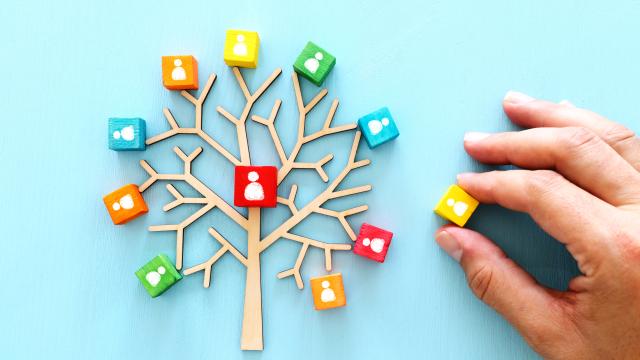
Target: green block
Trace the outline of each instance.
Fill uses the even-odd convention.
[[[182,279],[182,277],[168,257],[164,254],[160,254],[143,266],[138,271],[134,272],[149,294],[154,298],[160,295],[174,285],[178,281]]]
[[[309,80],[317,86],[320,86],[336,64],[336,58],[317,45],[309,41],[303,50],[296,60],[293,66],[296,72]]]

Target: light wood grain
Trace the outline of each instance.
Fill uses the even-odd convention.
[[[184,230],[212,209],[217,208],[248,232],[246,257],[212,226],[208,233],[220,244],[220,248],[206,261],[184,270],[185,276],[203,272],[203,287],[208,288],[211,283],[213,267],[227,252],[246,267],[244,306],[240,347],[244,350],[263,350],[261,272],[260,255],[278,239],[287,239],[301,244],[300,251],[292,268],[276,274],[278,278],[294,277],[297,287],[303,289],[304,283],[300,270],[309,248],[314,247],[324,251],[326,271],[330,271],[332,267],[332,252],[351,250],[351,244],[332,244],[291,233],[293,228],[313,213],[323,214],[338,219],[350,239],[355,240],[355,233],[347,221],[348,216],[367,210],[366,205],[342,211],[331,210],[322,207],[328,200],[357,194],[372,189],[369,185],[343,190],[337,189],[350,172],[362,166],[369,164],[368,160],[355,161],[361,134],[356,131],[347,164],[338,176],[312,201],[300,208],[296,204],[297,185],[292,185],[287,197],[277,197],[278,203],[286,205],[291,212],[291,217],[263,239],[261,232],[261,208],[249,208],[246,218],[192,174],[192,162],[204,151],[199,147],[188,155],[176,146],[173,151],[184,164],[182,173],[161,174],[156,171],[143,159],[140,164],[150,177],[138,188],[143,192],[158,181],[184,181],[199,193],[200,197],[186,197],[171,184],[167,184],[167,189],[174,199],[163,207],[166,212],[185,204],[201,204],[201,208],[177,224],[150,226],[149,231],[176,231],[176,267],[181,270],[183,263]],[[150,139],[147,143],[152,144],[179,134],[196,134],[234,165],[251,165],[251,159],[246,131],[246,122],[254,104],[280,74],[282,70],[276,69],[252,94],[239,68],[232,68],[233,74],[246,102],[238,118],[223,107],[217,106],[217,112],[235,126],[240,156],[236,157],[210,137],[202,128],[202,107],[215,79],[215,75],[211,76],[205,87],[197,98],[186,90],[181,93],[184,98],[195,106],[196,117],[193,128],[181,128],[168,108],[163,111],[171,129]],[[296,143],[291,153],[287,157],[275,126],[275,122],[282,102],[276,100],[267,119],[254,114],[250,119],[267,127],[281,163],[278,173],[278,185],[294,169],[314,169],[325,183],[330,181],[329,177],[323,167],[333,159],[333,154],[328,154],[315,162],[298,162],[297,157],[303,145],[328,135],[355,129],[355,124],[331,127],[338,105],[338,99],[333,101],[324,122],[322,129],[309,135],[305,134],[307,116],[328,93],[326,89],[322,89],[308,103],[304,104],[297,75],[293,73],[292,78],[298,112],[298,125]]]

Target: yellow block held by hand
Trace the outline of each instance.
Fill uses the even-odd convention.
[[[434,209],[435,213],[459,226],[463,227],[471,216],[479,204],[477,200],[466,193],[463,189],[456,185],[451,185]]]

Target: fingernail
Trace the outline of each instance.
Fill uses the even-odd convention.
[[[522,93],[515,91],[508,91],[504,98],[504,101],[512,104],[519,105],[523,104],[528,103],[535,100],[536,99],[532,97],[523,93]]]
[[[490,133],[476,132],[466,132],[464,136],[464,141],[467,142],[474,142],[479,141],[486,138],[491,135]]]
[[[435,239],[439,246],[450,256],[457,262],[461,262],[460,261],[462,254],[462,249],[460,243],[452,236],[448,232],[444,231],[441,231],[436,234]]]
[[[458,184],[463,183],[467,180],[476,175],[475,173],[461,173],[456,176],[456,179],[458,183]]]

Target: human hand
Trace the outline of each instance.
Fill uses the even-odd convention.
[[[458,176],[458,184],[481,203],[495,203],[512,210],[528,213],[539,226],[564,245],[576,260],[582,275],[573,279],[565,292],[544,288],[484,236],[472,230],[445,225],[436,232],[436,242],[462,265],[473,293],[507,319],[539,354],[550,359],[640,359],[640,141],[633,132],[592,112],[577,108],[566,101],[559,104],[534,99],[521,93],[509,92],[503,102],[505,112],[514,123],[530,129],[524,131],[495,134],[467,133],[464,143],[465,149],[474,158],[487,164],[513,164],[525,170],[495,171],[477,174],[462,174]]]

